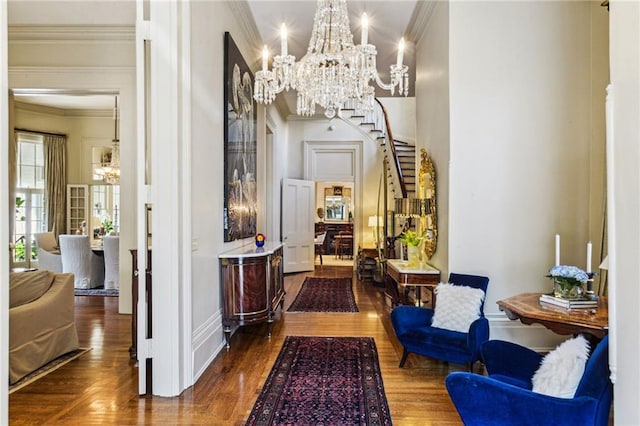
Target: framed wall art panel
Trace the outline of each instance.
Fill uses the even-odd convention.
[[[257,119],[256,104],[253,98],[254,77],[252,73],[229,32],[225,32],[224,41],[224,105],[225,111],[224,148],[224,233],[226,242],[255,236],[256,232],[257,210],[257,183],[256,178],[257,146],[257,134],[256,127]]]

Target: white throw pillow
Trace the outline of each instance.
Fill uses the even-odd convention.
[[[576,337],[569,339],[562,343],[555,349],[547,354],[542,360],[540,366],[532,378],[533,391],[537,393],[563,398],[573,398],[580,381],[584,373],[586,362],[589,356],[589,343],[581,334]]]
[[[439,328],[467,333],[471,324],[480,317],[480,309],[484,296],[484,290],[460,285],[456,285],[448,283],[439,283],[435,289],[436,299],[434,315],[432,321],[432,326]]]

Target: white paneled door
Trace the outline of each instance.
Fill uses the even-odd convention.
[[[284,263],[284,273],[310,271],[314,270],[314,221],[315,199],[315,182],[293,179],[283,179],[282,192],[282,223],[281,227],[284,245],[283,259]]]

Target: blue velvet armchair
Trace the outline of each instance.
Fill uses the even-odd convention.
[[[496,425],[607,425],[613,393],[612,385],[609,378],[608,357],[608,335],[594,349],[586,364],[585,371],[573,398],[558,398],[533,392],[531,380],[543,357],[530,349],[512,343],[495,340],[486,342],[482,348],[482,354],[489,376],[459,372],[450,373],[446,379],[446,386],[453,402],[465,425],[469,426]]]
[[[453,363],[466,365],[468,369],[472,372],[473,364],[480,359],[480,347],[489,337],[489,324],[483,313],[484,299],[480,308],[480,317],[471,324],[468,333],[447,330],[430,326],[435,310],[411,306],[398,306],[391,312],[391,322],[397,337],[404,349],[399,367],[403,368],[409,353],[413,353]],[[481,289],[486,294],[489,278],[481,276],[451,273],[449,277],[449,282],[456,285],[465,286]]]

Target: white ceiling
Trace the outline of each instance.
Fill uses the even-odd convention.
[[[263,41],[268,45],[271,54],[280,54],[280,29],[282,22],[286,24],[289,36],[288,46],[290,54],[295,55],[299,59],[306,53],[313,23],[317,2],[313,0],[291,1],[251,0],[248,3]],[[400,39],[404,34],[410,20],[417,1],[413,0],[364,1],[358,0],[348,0],[347,4],[350,24],[355,43],[359,45],[361,30],[360,22],[362,14],[366,11],[369,22],[369,43],[377,46],[379,58],[390,64],[396,57],[397,46]]]
[[[114,108],[115,104],[115,94],[89,94],[85,92],[74,94],[70,92],[41,93],[24,90],[14,94],[15,100],[19,102],[63,109],[66,110],[109,110]]]

